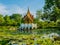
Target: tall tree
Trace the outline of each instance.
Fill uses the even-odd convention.
[[[49,14],[47,15],[51,17],[49,18],[53,21],[55,21],[59,18],[58,17],[60,17],[60,0],[45,0],[44,12],[47,12]],[[57,15],[58,15],[59,16],[57,16]]]
[[[41,19],[42,13],[42,11],[41,10],[37,10],[36,15],[37,20]]]

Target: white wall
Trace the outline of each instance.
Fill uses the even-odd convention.
[[[20,28],[23,28],[21,29],[25,28],[26,30],[26,28],[30,29],[30,28],[34,29],[35,28],[36,29],[37,28],[37,24],[31,23],[33,24],[23,24],[23,22],[20,26]]]

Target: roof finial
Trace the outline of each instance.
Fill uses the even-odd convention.
[[[28,6],[28,9],[27,14],[30,14],[30,11]]]
[[[29,6],[28,8],[28,12],[31,12],[29,10]]]

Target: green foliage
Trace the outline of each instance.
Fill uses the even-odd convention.
[[[58,27],[60,27],[60,19],[56,21]]]
[[[44,13],[41,17],[43,20],[48,19],[48,14],[46,13]]]
[[[46,34],[46,33],[51,31],[51,34],[53,31],[51,29],[50,30],[48,29],[44,31],[44,29],[42,30],[40,28],[38,32],[40,32],[40,34],[32,34],[32,33],[30,34],[27,33],[27,34],[22,34],[23,33],[19,34],[19,32],[17,33],[17,31],[14,31],[13,30],[11,31],[10,29],[9,31],[3,31],[3,32],[0,32],[0,43],[1,45],[9,45],[9,42],[10,42],[10,45],[11,43],[18,43],[18,45],[22,45],[23,44],[35,45],[36,44],[36,45],[59,45],[60,44],[60,38],[58,39],[58,37],[57,37],[57,40],[52,40],[51,38],[48,37],[47,38],[42,38],[43,35],[46,34],[47,36],[48,34]],[[60,31],[57,30],[55,32],[57,33],[57,32],[60,32]],[[37,30],[34,31],[37,32]],[[43,34],[42,32],[44,32]],[[43,31],[41,32],[41,31]],[[17,33],[17,34],[16,34]],[[2,35],[1,34],[2,34]],[[54,36],[55,37],[55,36]],[[21,44],[20,44],[21,43]]]
[[[45,0],[44,12],[47,13],[48,17],[48,19],[49,17],[51,21],[55,21],[56,22],[59,17],[60,19],[60,0]]]
[[[5,20],[5,24],[6,26],[11,25],[11,21],[10,16],[6,15],[4,18]]]
[[[0,41],[0,43],[1,45],[5,45],[10,41],[8,40],[2,39],[4,40]]]
[[[50,22],[50,24],[49,22],[47,27],[55,27],[56,25],[57,24],[53,21]]]
[[[11,16],[11,20],[12,19],[16,22],[18,26],[21,24],[21,18],[22,20],[21,14],[14,14]]]
[[[44,21],[46,22],[43,22],[42,26],[43,24],[43,28],[46,28],[48,26],[48,22]]]
[[[6,15],[4,16],[0,14],[0,26],[19,26],[21,23],[21,18],[22,20],[21,14],[14,14],[10,16]]]
[[[0,25],[2,26],[4,23],[4,19],[2,15],[0,13]]]
[[[39,29],[43,28],[43,22],[38,22],[37,25]]]
[[[36,18],[39,22],[39,19],[41,19],[42,13],[42,12],[43,11],[39,10],[37,11],[36,12]]]

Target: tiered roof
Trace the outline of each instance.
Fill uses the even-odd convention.
[[[33,15],[30,13],[29,8],[28,8],[27,14],[24,16],[24,22],[26,22],[26,23],[29,22],[29,23],[33,23],[33,19],[34,19]],[[26,21],[28,21],[26,22]]]

